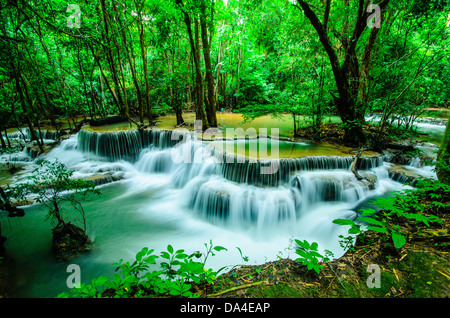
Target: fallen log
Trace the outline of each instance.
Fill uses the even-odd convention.
[[[357,165],[359,161],[362,154],[364,148],[361,148],[358,153],[356,157],[351,165],[350,169],[351,171],[359,181],[364,179],[358,172]]]

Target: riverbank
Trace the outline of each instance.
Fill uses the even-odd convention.
[[[450,297],[450,253],[448,232],[449,226],[449,221],[447,216],[441,226],[433,230],[425,229],[410,236],[409,242],[399,249],[394,249],[391,243],[386,241],[383,236],[375,232],[367,233],[364,242],[359,241],[355,247],[339,259],[326,263],[319,274],[291,259],[285,259],[254,266],[242,266],[220,276],[214,284],[198,292],[207,297],[270,298],[446,298]],[[372,278],[375,270],[379,270],[379,286],[372,286],[376,283]]]
[[[242,266],[220,276],[209,290],[204,289],[204,296],[211,297],[275,298],[306,298],[310,297],[331,298],[448,298],[450,294],[450,217],[449,213],[450,201],[450,186],[437,182],[424,184],[424,189],[401,195],[397,197],[394,205],[386,205],[392,208],[405,210],[389,214],[389,225],[397,231],[405,234],[405,244],[397,248],[388,234],[370,230],[358,235],[355,244],[340,258],[323,264],[322,270],[318,273],[291,259],[284,259],[255,266]],[[377,214],[392,212],[387,209]],[[428,219],[433,221],[418,221]]]

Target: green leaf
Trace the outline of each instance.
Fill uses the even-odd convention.
[[[320,274],[320,270],[322,269],[322,265],[316,264],[315,263],[314,267],[313,267],[317,274]]]
[[[362,216],[370,216],[375,214],[377,212],[373,209],[369,208],[370,209],[361,209],[360,211],[362,212]]]
[[[321,258],[323,257],[320,253],[313,251],[312,252],[311,250],[310,255]]]
[[[370,226],[369,225],[368,230],[370,230],[375,231],[381,233],[385,233],[389,232],[386,230],[388,229],[384,227]]]
[[[214,250],[219,251],[224,251],[222,250],[226,251],[228,250],[224,247],[220,246],[216,246],[215,245]]]
[[[100,277],[92,279],[91,284],[94,286],[104,286],[109,280],[109,278],[105,276],[100,276]]]
[[[359,217],[358,218],[358,219],[366,222],[370,224],[382,226],[383,224],[383,223],[377,220],[370,217],[367,217],[361,216]]]
[[[303,242],[297,239],[294,239],[295,243],[300,246],[303,246]]]
[[[170,254],[164,251],[162,251],[160,255],[162,258],[166,259],[170,259]]]
[[[351,227],[348,231],[349,234],[360,234],[362,232],[359,226],[354,225],[354,226]]]
[[[310,245],[308,241],[304,240],[303,242],[303,246],[302,247],[307,250],[311,249],[310,248]]]
[[[394,244],[395,248],[400,248],[405,245],[406,241],[406,238],[397,232],[396,231],[392,231],[392,237]]]
[[[173,247],[169,244],[167,247],[167,251],[172,254],[174,251]]]
[[[302,250],[298,249],[296,250],[296,254],[297,254],[303,258],[306,258],[304,259],[308,258],[308,253]]]
[[[346,219],[337,219],[333,220],[334,225],[335,224],[342,225],[354,225],[355,223],[354,221]]]
[[[152,255],[150,256],[145,259],[145,263],[151,264],[155,264],[156,262],[155,260],[159,257],[155,255]]]

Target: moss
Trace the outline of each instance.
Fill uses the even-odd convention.
[[[448,260],[444,259],[438,255],[432,253],[423,252],[419,253],[409,253],[404,260],[399,266],[407,274],[405,278],[405,288],[411,291],[411,296],[417,298],[440,297],[448,297],[450,294],[449,278],[444,275],[449,271]]]

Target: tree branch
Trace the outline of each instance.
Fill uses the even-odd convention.
[[[331,4],[331,0],[326,0],[326,4],[324,14],[323,26],[324,32],[327,32],[327,29],[329,16]]]
[[[337,80],[341,80],[340,68],[339,61],[336,53],[334,50],[321,22],[319,20],[317,16],[306,2],[301,0],[297,0],[298,3],[303,11],[305,15],[310,21],[319,36],[319,38],[324,48],[327,53],[330,60],[333,72]],[[298,6],[295,7],[299,8]]]
[[[11,37],[4,35],[0,35],[0,39],[8,40],[16,42],[21,43],[27,42],[28,39],[19,39]]]

